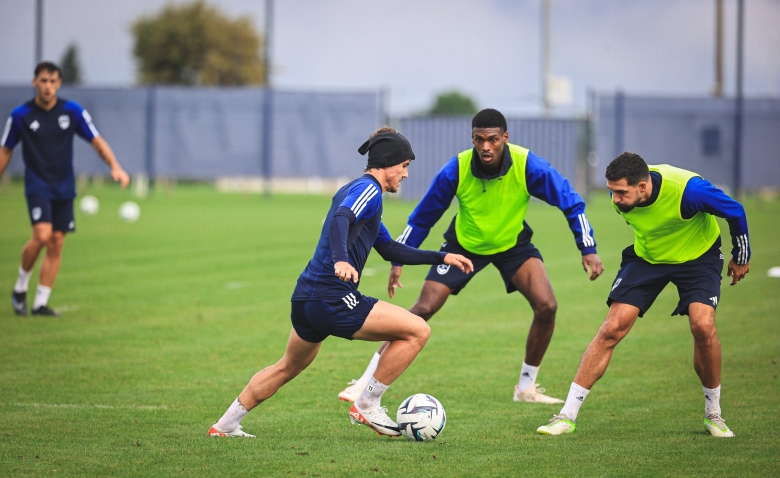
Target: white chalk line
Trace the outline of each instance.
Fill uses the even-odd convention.
[[[127,409],[150,410],[169,410],[168,406],[138,405],[117,406],[93,404],[53,404],[31,403],[0,403],[0,406],[32,407],[41,408],[86,408],[109,409]]]

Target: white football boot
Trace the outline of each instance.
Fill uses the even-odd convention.
[[[355,402],[360,396],[366,387],[369,381],[353,380],[348,383],[348,387],[341,391],[338,395],[339,400],[349,402]]]
[[[220,430],[215,424],[209,429],[208,435],[214,437],[237,437],[254,438],[257,436],[243,432],[242,426],[238,425],[236,429],[228,432]]]
[[[393,436],[400,436],[401,432],[396,422],[391,419],[387,414],[387,408],[383,407],[379,407],[375,409],[367,411],[363,411],[357,407],[356,403],[353,403],[349,413],[352,424],[365,424],[380,435]]]
[[[718,414],[710,414],[705,417],[704,424],[705,429],[714,437],[734,437],[734,434],[725,423],[722,417]]]
[[[549,404],[560,404],[565,403],[564,400],[548,396],[543,393],[547,390],[538,386],[540,384],[534,384],[521,392],[519,389],[519,385],[516,385],[515,388],[513,400],[516,402],[525,402]]]
[[[551,435],[555,436],[563,434],[568,434],[573,433],[576,428],[576,423],[565,415],[554,415],[549,424],[541,426],[537,428],[537,433],[544,435]]]

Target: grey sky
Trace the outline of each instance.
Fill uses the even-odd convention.
[[[456,88],[474,97],[480,107],[494,107],[513,115],[540,111],[540,0],[393,0],[276,0],[273,48],[275,86],[285,89],[308,90],[387,90],[389,108],[393,114],[406,114],[427,108],[437,92]],[[557,110],[564,114],[583,111],[587,88],[610,92],[619,87],[628,93],[670,95],[707,95],[714,78],[714,0],[553,0],[552,73],[569,77],[574,85],[574,106]],[[78,44],[87,85],[132,85],[136,79],[130,25],[139,15],[154,14],[169,0],[45,0],[44,58],[58,61],[69,42]],[[749,95],[780,96],[780,0],[746,0],[745,90]],[[28,83],[34,64],[34,1],[0,0],[3,23],[0,35],[0,84]],[[726,0],[726,91],[734,92],[736,0]],[[264,26],[262,0],[210,0],[231,16],[249,15],[260,32]]]

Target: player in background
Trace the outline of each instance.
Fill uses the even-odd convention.
[[[384,391],[411,363],[426,343],[431,331],[424,320],[400,307],[363,295],[358,290],[359,278],[372,247],[386,260],[410,264],[446,264],[457,268],[467,275],[474,269],[472,263],[462,255],[429,251],[421,251],[393,241],[382,221],[382,192],[397,192],[400,183],[408,174],[408,166],[415,157],[409,142],[392,128],[384,127],[376,131],[359,149],[360,154],[369,154],[364,175],[341,188],[334,196],[323,226],[314,255],[300,276],[292,296],[292,328],[285,353],[281,360],[255,374],[226,412],[209,430],[209,436],[229,436],[254,437],[242,431],[240,421],[252,409],[272,396],[279,388],[302,372],[316,357],[322,341],[331,335],[351,340],[386,341],[390,343],[367,385],[350,409],[350,417],[353,423],[365,424],[381,435],[397,436],[401,434],[396,423],[387,414],[380,402]]]
[[[734,437],[721,416],[720,399],[721,348],[715,324],[715,313],[720,297],[720,285],[724,259],[721,249],[720,229],[714,216],[726,218],[732,238],[732,257],[728,265],[728,276],[732,277],[731,285],[737,284],[749,271],[750,250],[746,215],[741,205],[695,173],[667,165],[647,165],[639,155],[626,151],[613,160],[606,170],[607,185],[611,192],[614,208],[635,231],[635,244],[624,249],[621,264],[607,301],[609,312],[595,337],[585,351],[563,408],[547,425],[537,428],[539,434],[556,435],[574,432],[579,409],[594,384],[605,372],[615,347],[628,333],[639,316],[643,316],[666,285],[671,282],[677,286],[680,301],[671,315],[688,315],[694,342],[694,368],[702,383],[705,405],[704,427],[712,435],[718,437]]]
[[[545,390],[537,387],[536,379],[541,362],[553,335],[557,306],[557,302],[539,252],[531,242],[533,232],[524,219],[529,200],[533,196],[559,208],[564,213],[582,256],[582,265],[592,282],[603,272],[602,262],[597,254],[593,233],[585,214],[585,203],[565,178],[546,161],[527,149],[510,143],[505,117],[496,109],[484,109],[472,119],[472,142],[474,147],[455,156],[439,171],[426,194],[410,216],[406,228],[397,241],[416,248],[423,242],[430,230],[449,207],[454,197],[458,198],[459,210],[445,234],[441,251],[459,253],[473,260],[476,273],[491,263],[498,269],[504,281],[507,293],[518,291],[527,299],[533,311],[533,320],[527,337],[524,360],[518,383],[514,391],[514,402],[560,403],[564,401],[542,394]],[[428,320],[442,307],[451,294],[458,294],[474,276],[446,266],[430,268],[419,297],[409,312]],[[374,355],[363,375],[339,394],[339,399],[350,402],[365,386],[387,344],[383,344]],[[388,293],[392,299],[396,287],[400,287],[401,264],[393,264],[389,280]]]
[[[11,158],[15,146],[21,141],[25,171],[25,191],[32,228],[32,237],[24,246],[17,280],[12,293],[13,308],[17,315],[27,315],[26,295],[32,270],[43,248],[47,250],[40,269],[39,281],[32,309],[34,315],[59,316],[47,303],[60,266],[65,234],[75,232],[73,205],[76,194],[73,164],[73,137],[76,133],[91,144],[99,156],[111,167],[111,177],[125,188],[129,182],[128,174],[121,168],[108,144],[98,133],[88,112],[76,103],[58,97],[57,92],[61,85],[61,69],[51,62],[42,62],[36,66],[32,83],[36,91],[35,98],[13,110],[4,127],[0,141],[0,177],[5,170]]]

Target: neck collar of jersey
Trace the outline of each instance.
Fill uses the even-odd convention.
[[[512,160],[508,145],[505,145],[502,156],[502,162],[498,171],[494,172],[490,171],[483,166],[476,148],[473,148],[472,154],[471,171],[473,176],[478,179],[486,179],[484,180],[494,179],[506,175],[513,163]]]

